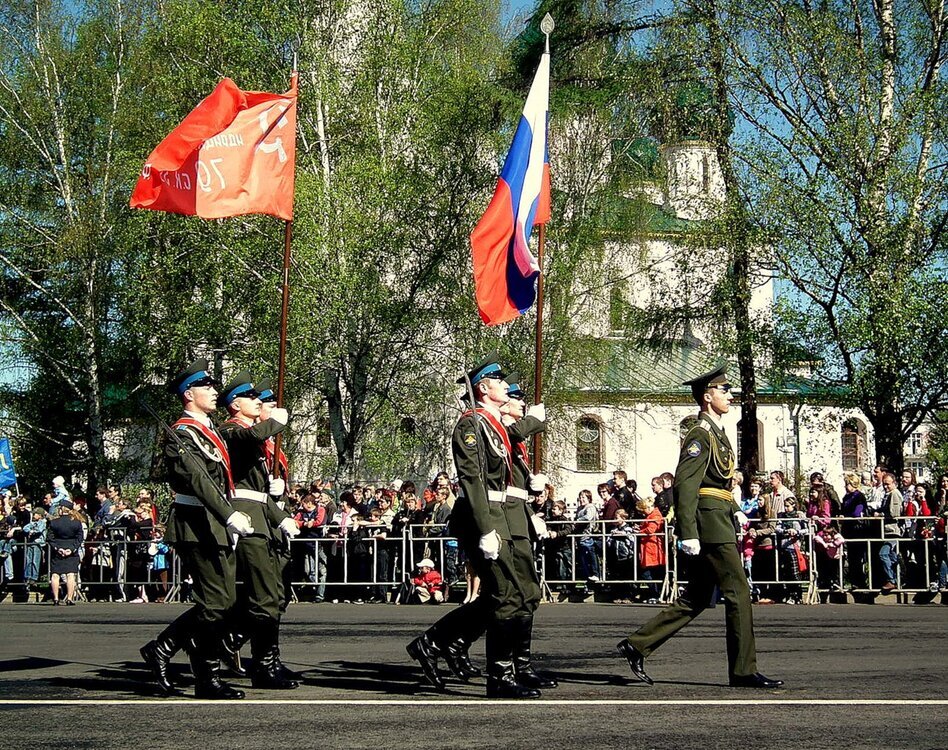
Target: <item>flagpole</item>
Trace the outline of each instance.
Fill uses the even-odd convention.
[[[538,261],[539,273],[537,283],[535,337],[534,404],[543,403],[543,326],[544,280],[545,224],[540,224],[538,246]],[[541,473],[543,464],[543,447],[542,434],[538,433],[533,436],[533,473]],[[542,20],[540,27],[545,36],[545,54],[549,55],[550,51],[549,40],[555,25],[552,17],[548,12]]]
[[[284,404],[284,396],[286,361],[287,334],[289,307],[289,278],[291,259],[291,248],[293,220],[285,220],[282,272],[282,302],[280,328],[277,392],[277,406],[282,408]],[[278,475],[280,471],[280,455],[283,437],[282,432],[276,435],[274,447],[274,474]],[[291,89],[296,92],[297,100],[294,105],[298,105],[298,76],[297,55],[294,51],[293,71],[291,79]],[[296,136],[295,129],[293,135],[295,142]],[[282,477],[288,481],[289,477]]]
[[[537,284],[535,341],[534,403],[539,405],[543,400],[543,347],[542,343],[544,291],[544,269],[545,231],[545,225],[541,224],[539,228],[538,257],[539,274]],[[533,470],[534,474],[542,472],[543,456],[543,449],[542,434],[537,432],[533,437]]]

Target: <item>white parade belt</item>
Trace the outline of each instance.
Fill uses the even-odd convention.
[[[528,498],[528,494],[526,490],[513,486],[509,486],[504,490],[500,491],[496,490],[488,490],[487,494],[489,502],[505,502],[508,497],[514,497],[525,500]]]
[[[241,488],[237,488],[232,495],[233,499],[251,501],[263,504],[267,504],[268,497],[267,493]]]

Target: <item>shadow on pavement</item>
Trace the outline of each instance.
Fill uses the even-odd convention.
[[[23,657],[14,659],[0,661],[0,673],[17,671],[36,670],[61,666],[70,663],[67,661],[37,657]]]
[[[415,695],[419,693],[429,693],[437,695],[451,695],[451,690],[441,693],[437,692],[424,683],[421,670],[407,665],[392,665],[375,662],[369,663],[345,661],[325,663],[312,669],[303,671],[304,684],[308,686],[326,687],[338,690],[356,690],[366,692],[376,692],[391,695]]]
[[[52,686],[73,688],[93,692],[128,694],[144,697],[164,696],[153,682],[151,674],[141,662],[125,662],[119,665],[104,666],[93,669],[86,675],[73,677],[57,677],[42,681]],[[190,673],[184,665],[172,664],[169,671],[172,680],[177,687],[187,691],[193,683]]]

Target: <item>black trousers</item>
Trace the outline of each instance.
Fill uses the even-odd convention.
[[[487,560],[475,543],[465,543],[465,553],[481,583],[479,596],[473,601],[450,611],[429,629],[429,633],[437,642],[446,643],[461,639],[469,645],[482,636],[492,622],[531,616],[535,611],[540,601],[540,588],[529,540],[502,541],[498,560]]]
[[[249,536],[239,539],[236,550],[237,588],[237,608],[240,616],[251,622],[279,618],[283,591],[282,584],[282,560],[268,538],[255,536]]]
[[[220,639],[232,623],[237,601],[236,580],[236,555],[231,547],[219,547],[213,544],[177,543],[175,547],[176,554],[181,558],[183,569],[189,571],[192,579],[191,597],[194,605],[169,625],[161,636],[171,639],[181,648],[192,638],[204,641]]]

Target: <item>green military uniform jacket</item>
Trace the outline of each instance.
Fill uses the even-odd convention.
[[[196,498],[204,506],[173,504],[165,537],[168,544],[183,543],[215,544],[220,547],[226,547],[230,545],[226,525],[227,520],[235,510],[227,498],[228,487],[226,468],[223,457],[217,447],[196,429],[189,426],[180,425],[174,429],[180,440],[168,442],[165,449],[165,458],[169,484],[175,493]],[[194,418],[192,414],[185,412],[181,417]]]
[[[504,540],[512,539],[503,502],[490,501],[488,492],[505,492],[510,472],[507,451],[502,438],[484,417],[468,412],[463,414],[455,428],[452,439],[452,450],[455,466],[458,473],[459,494],[451,515],[451,532],[467,547],[476,547],[480,537],[495,529]]]
[[[233,507],[249,516],[254,530],[253,536],[264,537],[279,543],[283,537],[278,525],[290,516],[277,505],[273,498],[268,494],[269,474],[263,442],[284,430],[285,424],[269,419],[250,425],[229,421],[220,427],[220,432],[228,446],[236,495],[230,500]],[[263,502],[239,497],[242,489],[266,498]]]
[[[675,514],[679,539],[697,539],[703,544],[736,543],[734,515],[740,509],[732,499],[722,499],[725,491],[730,498],[730,486],[735,466],[735,454],[725,433],[707,414],[702,413],[697,423],[687,434],[683,443],[673,486]],[[722,497],[700,495],[701,488],[714,488]]]
[[[532,435],[545,431],[547,425],[531,416],[526,416],[507,427],[513,447],[513,474],[511,484],[529,494],[530,480],[532,473],[530,465],[528,464],[522,451],[522,446]],[[528,508],[529,500],[508,496],[504,508],[512,538],[530,538],[532,529],[529,518],[533,511]]]

